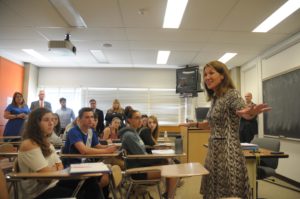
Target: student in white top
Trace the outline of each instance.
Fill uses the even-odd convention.
[[[49,172],[53,171],[62,170],[63,166],[61,161],[55,151],[54,146],[48,142],[47,136],[53,132],[53,128],[54,126],[52,118],[53,117],[52,112],[45,108],[40,108],[33,111],[29,116],[23,136],[23,140],[20,146],[18,157],[18,165],[20,172],[28,172],[32,173],[37,172]],[[73,191],[72,189],[62,186],[58,184],[58,180],[46,181],[40,182],[36,180],[22,180],[19,192],[22,199],[23,198],[29,199],[32,198],[46,198],[69,197],[72,195]]]

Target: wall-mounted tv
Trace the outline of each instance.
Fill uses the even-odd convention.
[[[191,93],[197,96],[197,92],[201,92],[202,90],[200,86],[201,78],[199,74],[199,66],[195,66],[191,67],[187,67],[179,69],[176,70],[176,93],[184,94],[189,93]]]

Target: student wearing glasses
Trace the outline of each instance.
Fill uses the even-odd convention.
[[[128,127],[122,128],[119,132],[121,139],[122,145],[122,149],[125,149],[127,152],[127,154],[134,155],[143,154],[147,154],[144,143],[138,134],[137,130],[141,127],[142,123],[142,119],[140,111],[135,110],[131,110],[127,116]],[[165,164],[167,163],[167,159],[144,159],[140,160],[127,160],[127,169],[131,168],[142,167]],[[177,178],[166,178],[166,192],[163,196],[167,198],[173,194],[176,187]],[[132,177],[139,179],[156,179],[160,177],[155,173],[145,173],[141,174],[137,174]]]

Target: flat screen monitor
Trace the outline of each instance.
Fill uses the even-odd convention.
[[[176,93],[184,94],[186,93],[190,93],[194,95],[198,92],[201,92],[200,84],[201,80],[200,81],[201,78],[199,74],[199,68],[198,66],[194,66],[192,67],[188,67],[176,70]]]
[[[209,107],[197,107],[196,109],[195,107],[195,112],[197,121],[200,122],[206,119],[208,111],[209,111]]]

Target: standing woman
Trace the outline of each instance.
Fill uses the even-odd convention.
[[[114,99],[112,105],[112,107],[111,108],[107,110],[106,117],[105,115],[106,126],[108,126],[114,117],[119,117],[121,120],[121,126],[122,128],[125,124],[124,125],[125,115],[125,111],[121,106],[120,101],[118,99]]]
[[[15,92],[13,96],[12,102],[7,107],[4,112],[4,118],[9,120],[8,121],[6,125],[3,136],[18,136],[21,134],[21,130],[28,115],[30,111],[23,98],[23,95],[19,92]]]
[[[208,151],[205,163],[205,168],[209,171],[209,175],[207,175],[202,178],[201,189],[200,191],[204,199],[211,199],[227,197],[237,197],[245,199],[251,197],[248,177],[246,165],[246,161],[241,148],[239,138],[239,125],[240,117],[249,117],[249,115],[256,115],[271,109],[265,104],[261,104],[251,107],[246,107],[244,102],[237,90],[235,88],[226,65],[218,61],[212,61],[205,65],[203,71],[204,75],[205,89],[208,100],[211,101],[211,106],[207,116],[207,122],[192,122],[184,124],[180,124],[188,127],[195,126],[202,129],[208,129],[210,126],[211,134],[208,143]]]
[[[48,172],[62,170],[63,166],[61,161],[58,156],[53,145],[49,142],[47,138],[53,131],[54,124],[53,123],[53,117],[52,112],[45,108],[40,108],[33,111],[30,115],[27,123],[25,129],[23,136],[23,140],[20,146],[18,155],[17,159],[20,172],[27,172],[31,173],[40,172]],[[38,180],[22,180],[20,183],[20,190],[22,198],[26,199],[35,198],[47,198],[70,197],[72,194],[73,190],[59,185],[57,180],[39,182]]]

